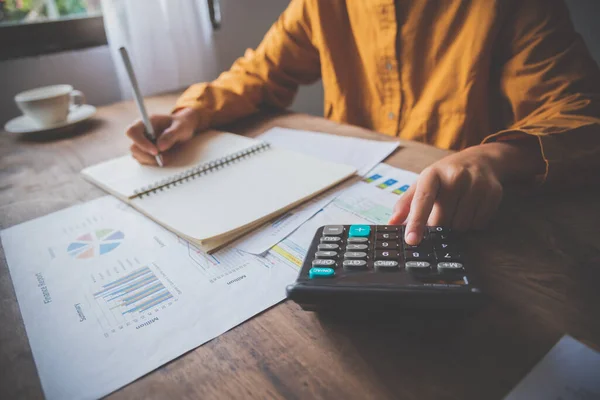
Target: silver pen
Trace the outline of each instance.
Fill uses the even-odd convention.
[[[156,134],[149,119],[144,103],[143,98],[141,95],[136,77],[127,51],[125,47],[120,47],[119,50],[132,87],[134,98],[140,112],[143,123],[145,127],[145,133],[149,140],[156,144],[157,138]],[[163,165],[162,158],[159,152],[155,157],[157,163],[161,168]]]

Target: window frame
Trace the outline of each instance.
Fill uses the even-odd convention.
[[[29,57],[41,56],[47,54],[107,45],[107,39],[104,27],[104,21],[101,15],[94,16],[82,16],[68,17],[56,20],[27,23],[12,23],[0,26],[0,61]]]

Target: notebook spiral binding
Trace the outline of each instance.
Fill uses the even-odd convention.
[[[207,163],[201,164],[177,174],[134,191],[134,197],[139,197],[148,196],[157,192],[162,191],[197,178],[243,160],[266,150],[271,147],[269,143],[263,142]]]

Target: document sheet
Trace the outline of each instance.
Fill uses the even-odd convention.
[[[297,277],[297,269],[253,256],[234,248],[227,249],[208,255],[118,200],[107,196],[85,204],[76,206],[3,230],[1,236],[13,283],[44,392],[48,399],[84,399],[104,396],[184,353],[212,339],[285,298],[285,286]]]

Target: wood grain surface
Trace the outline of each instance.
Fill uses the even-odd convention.
[[[471,317],[399,317],[386,322],[346,321],[305,312],[291,302],[282,303],[204,345],[171,362],[109,396],[116,399],[149,398],[230,399],[234,398],[321,399],[501,399],[566,332],[594,347],[600,348],[600,190],[589,189],[578,192],[541,193],[507,198],[493,224],[485,231],[467,235],[467,245],[475,272],[490,302]],[[82,168],[127,152],[129,142],[122,132],[137,114],[134,104],[128,102],[100,108],[95,118],[71,130],[36,136],[0,134],[0,228],[5,228],[105,194],[78,176]],[[2,251],[0,269],[0,399],[43,397],[5,259]],[[308,115],[266,113],[225,128],[233,132],[254,135],[274,126],[321,131],[335,134],[386,140],[390,138],[359,128],[341,125]],[[387,160],[388,164],[417,172],[447,153],[419,143],[402,143],[402,147]],[[169,95],[148,99],[150,112],[168,112],[176,96]]]

